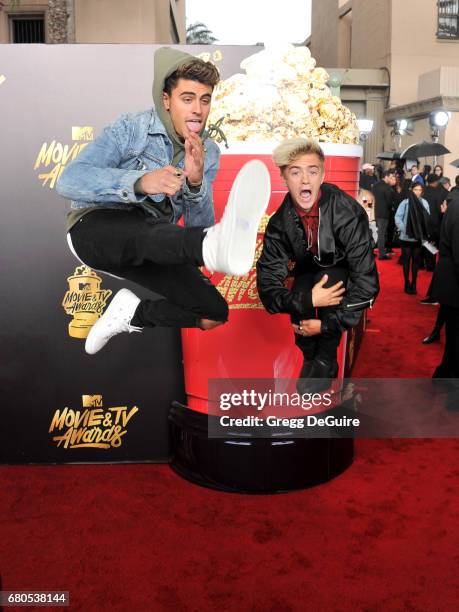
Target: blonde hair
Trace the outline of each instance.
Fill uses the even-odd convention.
[[[319,158],[323,167],[325,159],[324,154],[318,142],[312,139],[304,138],[297,138],[293,139],[287,139],[280,143],[273,151],[273,158],[275,165],[279,167],[282,170],[300,156],[308,154],[316,154]]]

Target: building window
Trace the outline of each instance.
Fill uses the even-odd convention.
[[[17,43],[21,44],[26,43],[45,43],[45,15],[35,14],[33,15],[10,15],[10,39],[12,43]]]
[[[438,0],[438,25],[437,38],[442,39],[459,39],[459,0]]]

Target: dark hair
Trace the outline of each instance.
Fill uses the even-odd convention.
[[[455,180],[456,187],[457,186],[459,186],[459,175],[456,175]]]
[[[434,168],[434,173],[437,168],[440,168],[441,172],[441,176],[443,176],[443,168],[440,164],[436,164]]]
[[[215,65],[210,62],[206,62],[198,58],[194,58],[181,66],[166,78],[163,90],[170,95],[172,91],[176,86],[179,79],[183,79],[195,81],[214,88],[220,80],[220,76],[218,70]]]
[[[427,174],[426,175],[430,174],[432,169],[431,165],[425,164],[423,168],[423,174]]]
[[[439,181],[440,177],[438,175],[434,174],[429,174],[426,179],[428,184],[434,183]]]
[[[416,187],[418,186],[421,187],[422,191],[424,191],[424,186],[420,181],[416,181],[412,183],[410,187],[410,190],[412,190]]]
[[[382,175],[383,178],[387,176],[394,175],[394,177],[396,173],[395,173],[394,169],[388,169],[383,172]]]

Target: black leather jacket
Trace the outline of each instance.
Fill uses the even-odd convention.
[[[318,256],[314,257],[315,263],[324,268],[324,274],[327,268],[341,263],[348,267],[349,273],[346,293],[340,305],[322,321],[322,329],[332,328],[347,329],[357,325],[364,309],[371,306],[379,292],[379,281],[373,252],[371,236],[367,214],[358,202],[334,185],[324,183],[321,187],[321,195],[319,206]],[[308,253],[303,227],[288,193],[279,209],[273,214],[266,228],[262,253],[257,264],[257,287],[260,298],[267,311],[271,313],[288,313],[297,317],[313,306],[311,292],[291,291],[285,287],[285,281],[289,273],[289,261],[295,262],[299,269],[312,255]]]

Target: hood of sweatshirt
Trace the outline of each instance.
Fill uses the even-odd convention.
[[[161,47],[154,54],[154,63],[153,99],[156,111],[168,134],[174,146],[174,156],[172,162],[175,166],[184,156],[184,141],[176,132],[172,123],[169,112],[165,108],[163,102],[163,93],[165,80],[169,76],[182,65],[195,58],[192,55],[169,47]]]

